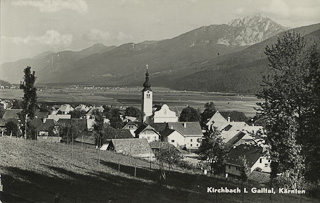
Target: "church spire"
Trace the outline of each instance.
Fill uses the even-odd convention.
[[[143,91],[150,90],[151,92],[151,84],[149,80],[148,65],[148,63],[146,66],[147,70],[145,75],[146,77],[146,79],[143,85],[144,88]]]

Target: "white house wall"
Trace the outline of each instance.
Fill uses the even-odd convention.
[[[185,140],[184,136],[179,133],[180,132],[174,131],[168,136],[168,142],[176,147],[180,146],[184,146],[185,144]]]

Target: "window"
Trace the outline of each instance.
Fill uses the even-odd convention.
[[[228,168],[231,169],[231,167],[232,166],[228,165]]]
[[[190,139],[190,143],[191,142],[194,140]]]
[[[195,145],[198,146],[198,144]]]
[[[269,164],[267,163],[266,162],[265,167],[268,167]]]
[[[262,162],[262,158],[261,157],[259,161],[260,161],[261,164]]]
[[[190,144],[190,147],[192,147],[192,144]]]
[[[172,143],[174,143],[174,140],[171,140]]]

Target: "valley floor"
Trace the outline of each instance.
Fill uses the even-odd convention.
[[[55,199],[60,199],[60,202],[81,202],[86,203],[115,202],[221,202],[225,203],[232,202],[241,202],[243,197],[243,202],[253,203],[262,202],[318,202],[317,200],[311,199],[304,196],[294,195],[244,194],[220,194],[216,195],[207,193],[207,187],[226,187],[233,188],[240,187],[240,183],[233,182],[218,178],[201,175],[195,172],[178,169],[167,173],[167,179],[164,185],[160,185],[158,180],[159,174],[159,169],[158,165],[144,160],[136,159],[106,151],[100,151],[80,145],[71,146],[59,143],[49,143],[5,137],[0,137],[0,172],[2,175],[2,182],[5,192],[1,194],[3,202],[55,202]],[[136,166],[136,177],[134,177],[134,166]],[[120,172],[117,170],[120,163]]]

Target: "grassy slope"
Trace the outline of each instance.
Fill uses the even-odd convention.
[[[61,198],[61,202],[107,202],[111,199],[115,202],[216,202],[216,196],[205,192],[207,186],[217,187],[226,186],[230,188],[241,187],[237,184],[218,179],[183,171],[176,171],[168,174],[167,186],[161,186],[157,183],[158,173],[156,164],[153,164],[151,170],[148,162],[141,160],[115,154],[111,152],[101,152],[100,167],[98,164],[98,153],[93,149],[86,149],[81,146],[74,146],[73,157],[71,147],[63,144],[53,143],[52,144],[33,141],[27,141],[19,139],[12,139],[5,137],[0,137],[0,171],[5,192],[16,195],[26,200],[41,202],[53,202],[55,194],[60,194]],[[295,195],[281,195],[277,194],[272,196],[272,202],[317,202],[302,196],[299,200],[299,197]],[[244,202],[270,202],[270,196],[265,194],[248,194],[244,196]],[[230,194],[219,194],[217,197],[218,202],[241,202],[241,194],[232,195]],[[134,170],[133,165],[137,165],[137,178],[133,177]],[[7,195],[5,199],[9,200],[22,201]],[[121,172],[118,172],[118,162],[122,163]]]

